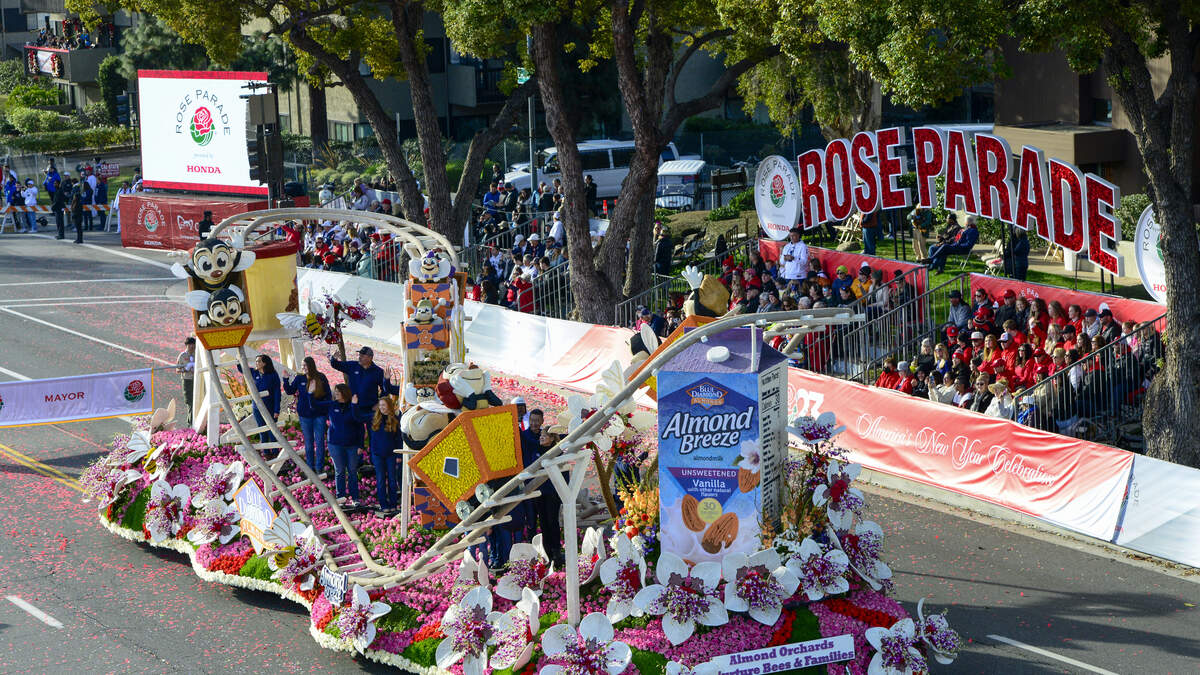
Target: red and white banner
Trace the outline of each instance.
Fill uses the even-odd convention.
[[[121,240],[124,247],[176,250],[190,249],[198,240],[198,225],[203,219],[205,211],[211,211],[214,224],[230,216],[240,213],[269,208],[266,200],[230,198],[198,198],[182,195],[173,195],[150,193],[123,194],[118,202],[121,227]],[[300,197],[296,199],[296,206],[308,206],[308,197]]]
[[[0,383],[0,428],[144,414],[152,412],[153,392],[152,369],[135,370],[58,378]]]
[[[831,411],[846,429],[838,438],[852,460],[868,468],[945,489],[1010,508],[1096,538],[1112,541],[1135,455],[1127,451],[1045,432],[1004,420],[889,391],[852,383],[797,369],[789,369],[789,419]]]
[[[892,281],[896,269],[906,274],[914,270],[919,270],[917,274],[907,277],[915,280],[917,294],[922,294],[928,289],[927,270],[923,265],[876,256],[832,250],[814,246],[808,246],[810,258],[815,256],[820,260],[823,270],[829,279],[833,279],[838,266],[845,265],[853,277],[864,262],[873,269],[883,269],[885,281]],[[759,251],[764,260],[778,261],[786,241],[774,241],[767,239],[759,239]]]
[[[1152,321],[1164,315],[1166,311],[1166,306],[1154,302],[1130,299],[1092,292],[1078,291],[1023,281],[972,273],[970,279],[972,294],[979,289],[985,289],[993,299],[998,301],[1006,290],[1012,290],[1016,293],[1029,299],[1040,298],[1048,303],[1057,300],[1065,310],[1072,304],[1078,304],[1085,311],[1089,309],[1098,309],[1101,303],[1107,304],[1111,309],[1116,321],[1132,320],[1138,322]]]

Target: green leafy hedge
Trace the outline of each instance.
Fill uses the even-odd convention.
[[[736,219],[740,214],[740,209],[730,203],[729,205],[718,207],[711,210],[707,216],[707,220],[712,221],[718,221]]]
[[[59,90],[39,82],[31,84],[18,84],[9,92],[7,104],[9,108],[58,105],[60,98]]]
[[[0,138],[0,144],[11,151],[24,152],[69,152],[87,149],[103,150],[132,143],[134,139],[133,130],[119,127],[97,127],[81,130],[49,131],[37,133],[28,133],[14,137]],[[9,111],[9,121],[16,127],[17,123],[12,119],[15,111]]]
[[[66,125],[61,123],[59,115],[52,111],[34,109],[26,107],[15,107],[8,110],[7,117],[8,121],[20,134],[30,134],[42,132],[49,132],[61,129]]]

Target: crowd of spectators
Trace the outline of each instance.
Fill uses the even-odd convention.
[[[62,21],[57,32],[51,29],[47,18],[47,26],[41,29],[33,44],[37,46],[64,49],[82,49],[116,47],[116,26],[111,22],[104,22],[97,26],[93,33],[79,18]]]
[[[1078,420],[1117,415],[1121,407],[1143,393],[1164,351],[1160,336],[1151,324],[1118,320],[1106,302],[1089,309],[1076,304],[1064,308],[1058,301],[1030,300],[1008,289],[1000,298],[990,297],[986,290],[977,289],[969,300],[956,290],[950,291],[947,319],[934,336],[923,338],[919,352],[906,360],[888,357],[874,385],[1052,431],[1064,431]],[[1063,371],[1068,371],[1064,385],[1055,387],[1037,385]]]

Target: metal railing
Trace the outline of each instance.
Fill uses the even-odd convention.
[[[564,263],[538,275],[533,280],[533,290],[534,312],[539,315],[559,319],[569,319],[575,308],[574,299],[570,284],[569,265]]]
[[[1018,403],[1027,396],[1034,404],[1023,416],[1018,412],[1018,421],[1040,429],[1136,451],[1143,450],[1141,427],[1142,400],[1166,352],[1159,332],[1165,321],[1165,314],[1153,321],[1142,323],[1129,334],[1118,337],[1110,343],[1085,355],[1018,394]]]
[[[807,343],[809,370],[868,384],[872,383],[885,358],[891,354],[901,359],[916,354],[923,339],[934,335],[945,320],[950,292],[956,290],[968,297],[970,276],[963,274],[887,310],[870,307],[870,295],[858,300],[854,306],[867,313],[869,321],[859,325],[830,329]],[[904,285],[898,287],[901,294],[915,292],[917,279],[924,268],[914,268],[901,277]]]

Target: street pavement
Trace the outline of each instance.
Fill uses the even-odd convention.
[[[0,430],[0,673],[68,673],[383,672],[378,665],[318,647],[310,637],[304,608],[274,596],[200,581],[182,555],[123,540],[106,532],[72,481],[127,424],[113,420]],[[927,610],[949,609],[949,620],[968,642],[955,665],[933,667],[935,673],[1200,673],[1200,585],[1179,573],[1131,562],[1111,553],[875,487],[868,492],[870,515],[884,527],[886,556],[895,571],[896,596],[915,615],[916,600],[925,596]],[[171,278],[166,254],[120,249],[116,234],[87,233],[84,247],[29,235],[0,234],[0,382],[173,364],[189,327],[182,282]],[[155,374],[154,398],[156,407],[182,395],[177,375],[168,369]]]

